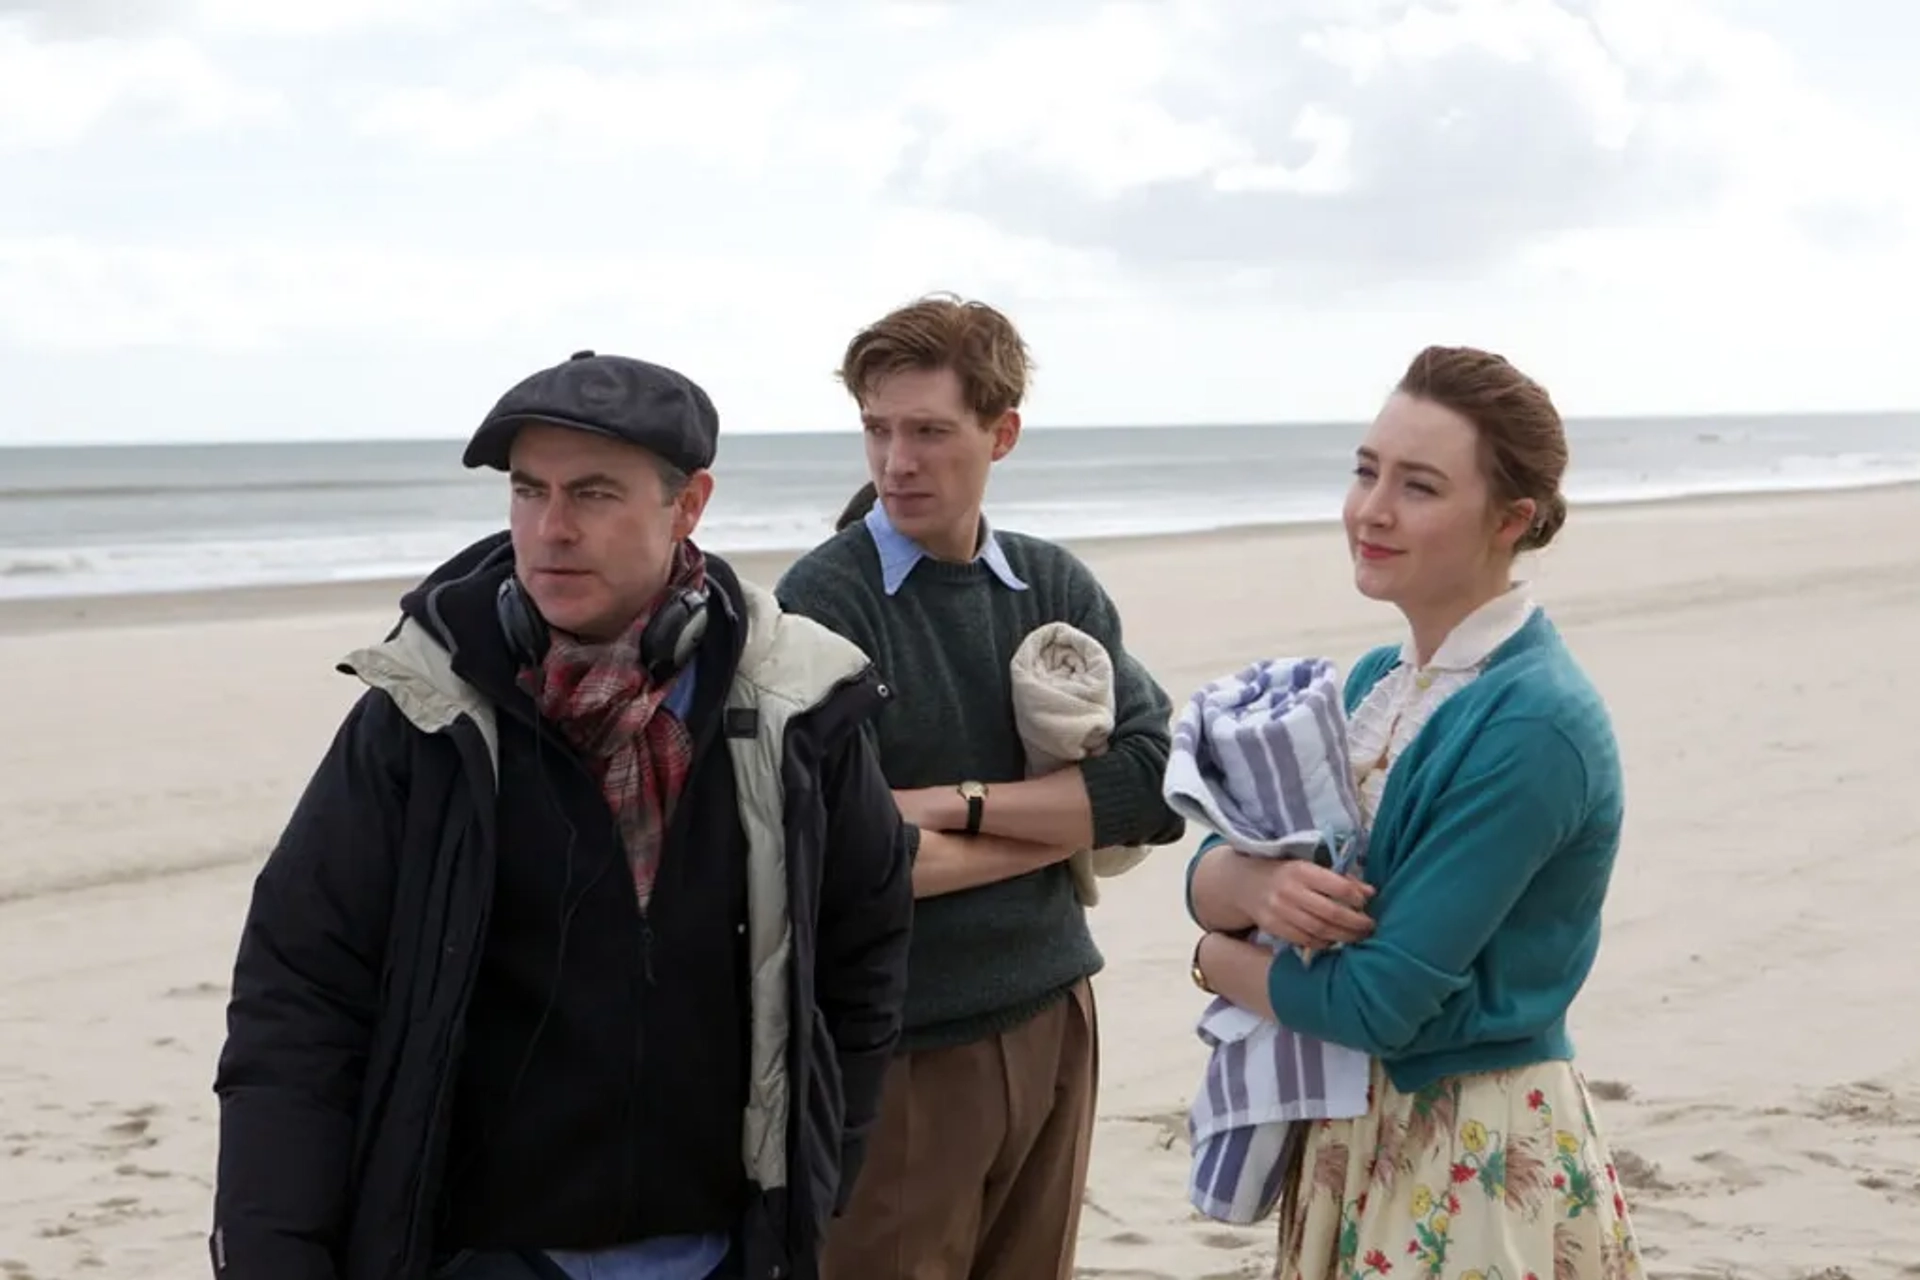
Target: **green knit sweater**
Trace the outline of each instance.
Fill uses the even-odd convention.
[[[794,563],[775,588],[786,610],[813,618],[861,646],[895,689],[876,726],[879,761],[895,789],[1023,780],[1027,765],[1012,714],[1009,663],[1026,634],[1047,622],[1066,621],[1105,645],[1115,665],[1116,725],[1109,751],[1081,765],[1093,813],[1094,846],[1173,843],[1184,827],[1162,800],[1161,785],[1170,745],[1170,700],[1139,663],[1125,653],[1117,610],[1089,569],[1066,549],[1040,539],[996,531],[1009,566],[1028,589],[1018,591],[997,578],[986,564],[921,559],[891,598],[885,592],[878,550],[868,529],[857,522]],[[1032,1016],[1104,965],[1064,862],[1010,880],[916,902],[902,1049],[959,1044],[1008,1028]]]

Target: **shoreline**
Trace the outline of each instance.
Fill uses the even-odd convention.
[[[414,577],[383,577],[341,581],[198,587],[112,593],[0,598],[0,635],[37,635],[78,629],[136,627],[245,620],[269,616],[359,615],[382,611],[397,614],[400,596],[419,581]],[[1920,497],[1920,479],[1903,479],[1826,489],[1753,491],[1639,498],[1571,505],[1570,517],[1585,525],[1689,508],[1798,508],[1812,505],[1855,502],[1907,490]],[[1210,544],[1311,537],[1338,527],[1337,518],[1234,525],[1188,531],[1119,533],[1058,540],[1076,552],[1097,556],[1104,550],[1154,545],[1173,551],[1207,551]],[[731,552],[715,549],[743,578],[769,586],[804,549]]]

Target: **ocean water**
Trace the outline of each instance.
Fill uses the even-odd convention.
[[[416,576],[505,520],[505,481],[495,472],[468,472],[459,465],[460,440],[0,449],[0,598],[86,595]],[[1028,429],[1015,453],[996,469],[988,512],[1002,526],[1058,538],[1179,532],[1327,519],[1337,515],[1361,429],[1357,424]],[[1920,413],[1910,414],[1606,420],[1570,423],[1569,498],[1577,505],[1703,494],[1840,488],[1920,479]],[[699,535],[704,546],[720,551],[804,549],[828,534],[833,517],[865,477],[859,433],[848,431],[722,437],[715,494]]]

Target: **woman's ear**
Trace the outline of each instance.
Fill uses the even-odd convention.
[[[1538,504],[1531,498],[1521,498],[1507,505],[1496,528],[1495,537],[1497,544],[1504,550],[1512,551],[1534,524],[1538,515]]]

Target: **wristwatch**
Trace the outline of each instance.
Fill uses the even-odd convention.
[[[966,835],[975,837],[980,831],[988,789],[984,783],[970,780],[959,783],[956,789],[961,797],[967,801],[967,818],[964,830]]]
[[[1195,945],[1190,963],[1190,975],[1193,982],[1200,990],[1211,995],[1218,994],[1208,982],[1200,963],[1200,950],[1208,934],[1202,933]]]

